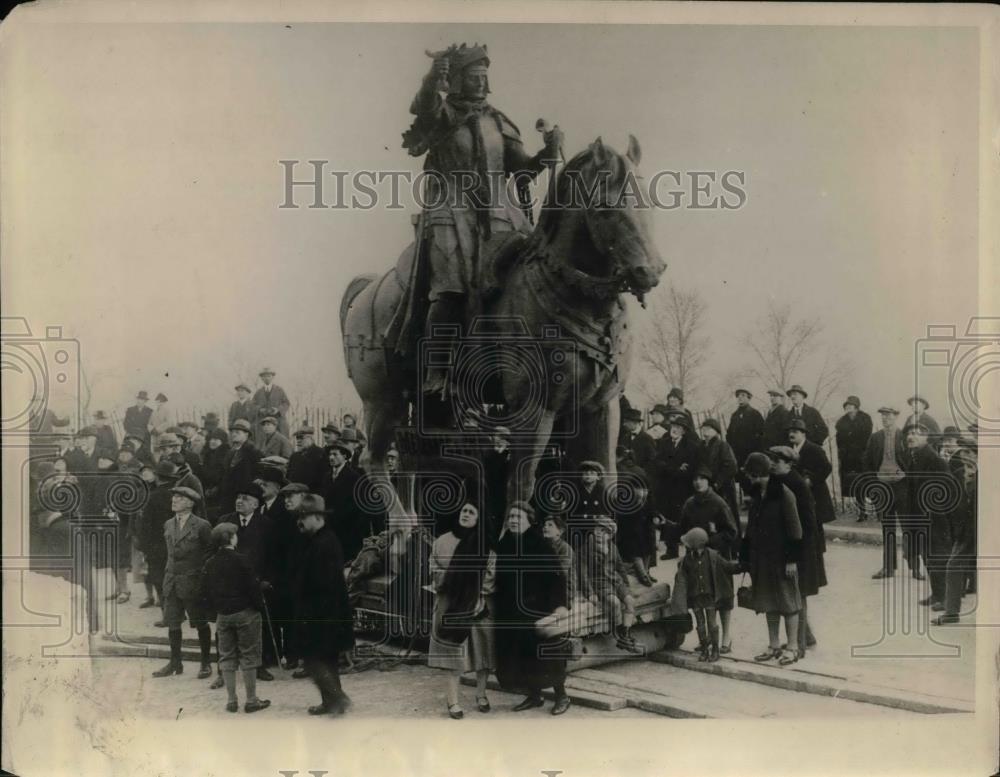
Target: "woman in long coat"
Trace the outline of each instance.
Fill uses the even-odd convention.
[[[496,667],[493,623],[489,603],[495,587],[496,555],[488,548],[486,528],[477,507],[467,502],[462,506],[454,528],[436,539],[433,545],[430,558],[430,575],[436,593],[427,666],[449,670],[446,696],[449,715],[455,720],[464,717],[457,695],[461,676],[465,671],[475,671],[477,680],[476,701],[480,712],[489,712],[490,704],[485,692],[488,675]],[[449,622],[448,615],[459,620]]]
[[[569,584],[553,548],[534,524],[534,510],[526,502],[515,502],[508,509],[507,530],[497,545],[495,608],[497,663],[497,677],[502,689],[526,692],[527,697],[513,709],[519,711],[543,706],[542,690],[551,686],[556,691],[552,714],[563,714],[571,704],[565,690],[567,642],[563,637],[548,639],[541,637],[536,629],[536,620],[559,610],[566,610]]]
[[[754,658],[758,661],[777,659],[782,666],[794,663],[798,658],[798,614],[802,606],[797,577],[797,563],[800,558],[802,531],[794,494],[778,479],[772,476],[770,459],[764,454],[755,452],[747,459],[746,472],[752,484],[752,499],[747,528],[741,550],[741,562],[751,575],[753,609],[766,614],[769,642],[769,649]],[[779,644],[779,627],[782,616],[785,620],[787,647],[784,651]]]
[[[610,500],[618,530],[616,535],[619,552],[623,560],[631,564],[640,583],[648,587],[657,581],[649,574],[649,568],[655,564],[656,552],[655,524],[658,517],[649,502],[649,482],[645,471],[635,465],[619,465],[616,498]]]
[[[730,445],[722,436],[720,423],[715,418],[705,418],[700,427],[703,438],[701,453],[701,463],[711,471],[711,485],[713,490],[726,501],[734,518],[738,520],[739,512],[736,490],[736,479],[739,469],[734,452]]]

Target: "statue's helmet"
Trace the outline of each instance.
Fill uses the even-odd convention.
[[[473,65],[489,67],[490,61],[486,45],[473,44],[471,47],[464,43],[459,47],[453,48],[449,56],[450,68],[449,94],[454,95],[462,94],[464,70]],[[486,92],[489,93],[488,80]]]

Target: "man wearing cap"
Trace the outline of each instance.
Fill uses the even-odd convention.
[[[122,444],[123,447],[127,446],[132,449],[137,460],[144,464],[155,465],[155,459],[150,449],[147,444],[148,438],[148,434],[144,437],[127,432],[124,437]]]
[[[914,395],[907,399],[907,405],[911,408],[910,413],[902,422],[903,430],[907,429],[910,425],[918,424],[925,427],[928,431],[928,442],[935,451],[939,446],[940,427],[935,419],[928,413],[929,405],[928,401],[920,395]]]
[[[306,424],[296,431],[294,436],[298,447],[289,457],[286,475],[289,481],[303,483],[312,491],[318,490],[321,486],[323,475],[327,465],[326,456],[321,448],[315,445],[313,427]]]
[[[816,518],[822,534],[822,525],[834,521],[836,516],[832,498],[826,481],[832,472],[832,465],[820,444],[814,443],[807,439],[807,423],[801,418],[793,418],[789,423],[787,432],[790,446],[798,458],[795,467],[805,480],[814,498],[816,511]]]
[[[199,680],[211,676],[210,655],[212,640],[211,632],[203,602],[201,574],[212,549],[211,525],[206,521],[191,512],[199,496],[193,489],[175,485],[171,490],[171,508],[174,515],[163,527],[167,553],[163,582],[164,620],[167,626],[171,657],[167,665],[153,673],[153,677],[164,677],[184,672],[181,661],[182,627],[185,617],[197,631],[201,657],[201,667],[198,674]]]
[[[871,493],[870,499],[876,506],[883,534],[883,560],[881,568],[872,575],[873,580],[894,576],[897,564],[897,530],[900,526],[899,515],[905,508],[906,491],[905,476],[902,466],[906,451],[905,438],[896,425],[899,414],[897,409],[883,405],[879,410],[882,428],[871,435],[864,454],[864,471],[875,475],[879,483],[883,484],[883,494]],[[923,579],[919,568],[919,561],[915,563],[910,560],[908,545],[903,545],[903,558],[910,564],[914,578]],[[866,493],[857,493],[855,498],[862,503],[869,498]]]
[[[662,561],[678,557],[679,533],[672,527],[678,524],[683,505],[693,492],[692,477],[700,457],[700,444],[695,440],[692,426],[686,414],[677,413],[668,417],[667,422],[669,433],[658,441],[656,457],[651,464],[653,478],[659,482],[655,503],[656,509],[664,515],[668,522],[661,526],[661,538],[666,546],[666,552],[660,556]]]
[[[782,445],[787,443],[787,426],[790,419],[789,412],[785,404],[785,393],[779,389],[771,389],[767,391],[769,399],[769,407],[765,416],[762,444],[762,448],[767,448],[776,445]],[[739,462],[741,468],[745,465],[746,458]]]
[[[181,437],[171,432],[164,432],[158,438],[158,450],[161,460],[170,460],[178,466],[177,479],[176,485],[190,488],[199,494],[199,499],[194,509],[197,515],[207,515],[204,500],[204,488],[199,477],[195,473],[195,468],[200,468],[200,460],[190,451],[185,451],[183,447],[184,443]]]
[[[951,545],[947,517],[934,509],[933,500],[927,497],[927,492],[934,489],[950,491],[950,476],[948,466],[928,443],[929,429],[920,423],[912,423],[904,429],[907,449],[903,456],[902,468],[906,475],[903,481],[906,489],[905,510],[900,512],[900,520],[903,526],[904,547],[908,546],[912,568],[917,568],[922,557],[930,584],[931,594],[920,601],[921,605],[943,604],[945,593],[945,572]]]
[[[119,447],[116,434],[113,428],[108,423],[109,420],[106,411],[99,410],[94,413],[94,427],[97,433],[97,447],[106,451],[117,451]]]
[[[223,476],[220,486],[220,503],[222,511],[228,511],[234,506],[237,493],[252,482],[257,464],[260,458],[260,453],[249,440],[252,425],[245,419],[237,419],[229,430],[230,438],[230,448],[224,460]]]
[[[492,436],[492,448],[483,455],[483,478],[485,509],[488,533],[491,540],[495,541],[501,532],[506,512],[507,490],[510,456],[509,444],[510,430],[502,426],[496,428]]]
[[[320,692],[321,703],[307,709],[312,716],[345,711],[351,703],[341,686],[338,666],[340,653],[352,650],[354,646],[353,615],[343,571],[345,559],[337,536],[326,524],[329,513],[322,496],[308,494],[302,501],[298,517],[299,528],[305,538],[301,557],[295,572],[293,595],[295,603],[295,617],[298,625],[296,649],[305,662],[306,670]]]
[[[290,402],[283,388],[273,383],[275,372],[268,367],[264,367],[259,374],[263,385],[257,389],[253,396],[252,403],[256,411],[254,418],[257,424],[257,431],[263,432],[262,423],[265,418],[272,416],[277,420],[276,428],[286,439],[289,432],[287,417],[290,407]],[[255,441],[259,440],[259,437],[255,436]]]
[[[949,461],[954,454],[960,449],[959,442],[963,436],[960,429],[957,426],[949,425],[942,430],[939,440],[939,447],[938,451],[944,461]]]
[[[174,425],[173,409],[169,406],[168,397],[160,391],[155,398],[155,407],[151,416],[149,425],[151,436],[151,446],[154,451],[156,449],[159,435],[167,431],[170,426]]]
[[[353,452],[349,446],[339,441],[327,449],[330,470],[324,482],[323,497],[327,508],[330,512],[329,526],[337,536],[345,560],[349,563],[355,557],[362,546],[365,534],[363,527],[364,521],[356,502],[356,486],[363,475],[349,463]]]
[[[622,431],[619,437],[618,445],[625,447],[631,455],[631,459],[636,466],[645,469],[655,456],[656,450],[656,441],[642,428],[643,416],[642,411],[637,408],[630,408],[624,412]]]
[[[669,409],[668,416],[674,414],[681,413],[685,415],[692,429],[694,428],[694,420],[690,410],[686,409],[684,405],[684,395],[683,390],[677,387],[672,387],[667,397],[667,405]]]
[[[737,388],[735,392],[738,407],[730,416],[726,432],[726,440],[731,448],[740,471],[737,479],[744,492],[750,483],[742,472],[742,465],[750,453],[762,450],[765,424],[764,418],[759,411],[750,404],[753,394],[746,388]]]
[[[341,432],[339,440],[339,444],[346,446],[351,452],[349,462],[353,468],[364,474],[364,469],[360,464],[360,458],[363,448],[356,429],[352,427],[346,427]]]
[[[711,474],[711,485],[715,492],[724,499],[735,517],[739,517],[739,507],[737,502],[735,480],[738,470],[737,461],[733,451],[727,442],[722,439],[721,426],[717,419],[707,417],[701,422],[700,429],[702,440],[700,455],[700,463],[706,466]]]
[[[148,447],[150,436],[150,428],[153,409],[147,406],[148,398],[148,393],[143,389],[136,396],[136,404],[126,409],[123,426],[126,437],[130,435],[136,436],[144,444]]]
[[[263,457],[272,456],[279,456],[287,460],[292,454],[293,448],[287,437],[278,431],[278,420],[273,414],[260,419],[261,435],[255,439],[255,444]]]
[[[801,385],[795,384],[788,390],[787,395],[791,398],[792,405],[789,410],[790,418],[802,420],[806,425],[806,438],[811,442],[817,445],[822,445],[829,435],[829,430],[819,411],[804,402],[808,395]]]
[[[205,442],[205,438],[201,433],[197,423],[190,420],[185,420],[178,424],[181,431],[180,436],[182,439],[182,451],[192,468],[197,474],[200,470],[200,456]]]
[[[845,500],[853,498],[853,484],[858,475],[864,471],[864,457],[868,442],[872,435],[873,423],[871,417],[860,409],[860,399],[854,395],[850,395],[843,404],[844,414],[836,423],[835,427],[841,494]],[[864,521],[866,517],[864,503],[857,503],[858,521]]]
[[[328,447],[340,441],[341,431],[332,421],[326,423],[321,429],[323,440],[323,446]]]
[[[236,421],[242,419],[247,421],[253,425],[256,420],[256,408],[251,400],[252,390],[244,383],[239,383],[234,388],[236,395],[236,400],[229,406],[227,426],[231,429]]]

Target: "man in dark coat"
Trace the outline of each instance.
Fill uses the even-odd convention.
[[[906,492],[905,475],[902,468],[906,450],[904,437],[896,426],[899,410],[883,405],[879,410],[882,428],[870,437],[864,456],[864,472],[879,482],[859,491],[855,496],[860,502],[869,500],[875,504],[883,535],[883,564],[872,576],[873,580],[894,576],[897,564],[897,530],[900,526],[899,515],[905,508]],[[913,577],[922,579],[918,561],[915,565],[908,555],[908,548],[904,543],[903,558],[910,564]]]
[[[799,458],[795,467],[806,481],[814,498],[817,522],[821,525],[832,522],[837,517],[827,483],[828,478],[832,472],[832,465],[821,445],[808,441],[806,425],[802,419],[792,419],[787,430],[790,446]]]
[[[225,460],[229,450],[228,435],[224,430],[216,428],[207,432],[206,446],[202,453],[201,479],[205,491],[206,501],[207,519],[214,526],[218,521],[218,517],[222,509],[229,510],[233,505],[222,506],[220,490],[225,472]]]
[[[311,492],[316,492],[321,488],[324,472],[327,466],[327,457],[323,449],[316,445],[314,439],[315,432],[312,426],[304,425],[295,432],[294,436],[298,447],[289,458],[286,474],[288,481],[305,484]]]
[[[864,471],[864,454],[872,433],[873,425],[871,417],[860,409],[860,399],[853,395],[847,398],[843,404],[845,413],[836,423],[836,439],[840,481],[842,498],[853,498],[853,484],[858,475]],[[858,521],[865,521],[866,515],[863,504],[857,504]]]
[[[252,482],[260,454],[249,440],[251,429],[250,423],[244,419],[238,419],[230,428],[230,449],[225,459],[223,476],[219,489],[220,510],[224,512],[234,508],[237,493]]]
[[[336,534],[325,525],[329,513],[321,496],[310,494],[303,499],[298,519],[300,529],[306,537],[294,584],[294,597],[298,627],[296,643],[299,654],[305,661],[306,670],[321,693],[321,703],[307,709],[314,715],[345,711],[351,702],[341,687],[338,666],[340,652],[351,651],[354,645],[353,614],[343,573],[344,557]]]
[[[492,541],[498,539],[505,519],[510,456],[509,444],[510,432],[506,427],[497,427],[493,434],[493,447],[483,455],[483,477],[485,508],[488,535]]]
[[[119,447],[116,434],[113,428],[108,423],[108,415],[104,410],[99,410],[94,413],[94,427],[97,434],[97,447],[105,451],[117,451]]]
[[[260,420],[260,426],[261,434],[259,438],[255,438],[255,445],[261,453],[262,457],[278,456],[287,460],[291,456],[293,451],[291,443],[285,435],[277,431],[278,419],[274,416],[267,416]]]
[[[140,438],[148,448],[150,437],[150,420],[153,413],[152,408],[147,406],[148,398],[148,393],[144,390],[138,392],[135,405],[126,409],[123,425],[125,436],[134,435]]]
[[[928,413],[929,405],[928,401],[919,395],[914,395],[906,400],[911,409],[910,414],[902,420],[902,426],[904,430],[911,425],[918,424],[928,428],[928,443],[934,450],[938,450],[940,442],[941,429],[937,421]]]
[[[711,473],[711,485],[714,491],[726,501],[735,519],[739,520],[739,506],[737,502],[735,479],[738,471],[737,460],[729,444],[722,439],[721,426],[716,418],[705,417],[700,426],[702,441],[700,461]]]
[[[253,426],[256,420],[256,408],[251,400],[251,389],[245,383],[241,383],[234,387],[237,398],[230,406],[228,413],[228,419],[227,426],[231,429],[238,420],[246,420]]]
[[[726,432],[726,439],[732,450],[739,468],[737,480],[744,492],[748,489],[749,482],[742,470],[743,464],[750,453],[762,451],[765,423],[764,418],[759,411],[750,405],[752,394],[748,389],[739,388],[734,392],[739,407],[731,414]]]
[[[182,441],[175,433],[165,432],[158,437],[157,448],[160,454],[160,461],[169,460],[178,466],[175,485],[190,488],[198,494],[198,499],[194,507],[194,513],[200,517],[208,515],[204,495],[204,488],[200,479],[195,473],[195,467],[200,468],[200,460],[190,451],[184,451]]]
[[[156,464],[155,482],[142,509],[137,532],[137,543],[140,551],[144,554],[147,566],[146,583],[151,585],[162,609],[164,603],[162,588],[167,554],[163,527],[173,514],[171,509],[172,499],[171,489],[176,485],[177,465],[167,459]],[[154,606],[156,602],[151,594],[139,607],[144,608]],[[161,627],[166,625],[161,619],[156,625]]]
[[[260,434],[264,431],[261,427],[263,419],[273,415],[277,421],[277,431],[287,438],[289,431],[288,414],[290,410],[290,402],[283,388],[273,383],[276,372],[265,366],[258,375],[264,383],[254,394],[252,402],[256,410],[255,421],[257,425],[255,432],[255,444],[259,444]]]
[[[330,528],[336,535],[340,543],[344,559],[350,563],[361,549],[365,535],[363,518],[356,501],[356,487],[362,476],[349,462],[352,451],[346,444],[338,442],[328,449],[330,471],[324,483],[322,495],[329,513]]]
[[[786,392],[793,404],[789,410],[790,419],[798,419],[804,421],[806,428],[806,438],[811,442],[817,445],[822,445],[829,435],[829,430],[819,411],[804,402],[808,395],[800,385],[795,384]]]
[[[686,415],[675,414],[668,417],[667,422],[669,433],[660,439],[657,448],[657,454],[652,464],[657,509],[670,522],[678,523],[683,504],[693,492],[692,476],[700,461],[701,446]],[[661,538],[666,545],[666,551],[660,558],[666,560],[678,557],[679,534],[671,528],[671,523],[665,523],[661,528]]]
[[[655,456],[656,450],[656,442],[642,427],[643,416],[642,411],[636,408],[627,410],[623,419],[623,427],[617,444],[623,447],[630,453],[633,464],[640,468],[645,469]]]
[[[785,395],[783,391],[771,388],[768,392],[770,405],[765,416],[762,446],[765,449],[775,445],[782,445],[787,443],[787,425],[790,418],[788,409],[785,405]],[[737,462],[742,469],[745,464],[745,459]]]
[[[934,510],[925,492],[938,484],[938,488],[950,493],[951,489],[944,481],[951,479],[947,464],[928,443],[930,429],[920,424],[910,424],[904,431],[907,448],[901,465],[906,475],[904,481],[906,489],[905,510],[900,512],[900,521],[903,526],[904,547],[908,546],[912,567],[918,566],[922,557],[930,583],[931,594],[918,602],[925,606],[944,603],[946,566],[951,546],[947,516]]]
[[[958,449],[949,462],[949,469],[960,481],[960,500],[948,516],[949,520],[952,548],[947,561],[945,581],[945,599],[943,605],[932,605],[932,609],[943,610],[944,614],[935,619],[934,625],[958,624],[963,594],[974,592],[977,556],[978,456],[978,445],[974,440],[960,439]],[[966,586],[971,583],[971,591]]]
[[[64,457],[68,474],[75,475],[78,485],[80,497],[78,515],[89,517],[100,515],[101,509],[99,503],[98,481],[94,474],[98,471],[98,461],[101,451],[97,445],[97,430],[91,425],[80,429],[74,436],[74,447],[66,453]]]

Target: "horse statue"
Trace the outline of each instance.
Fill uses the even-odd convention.
[[[496,291],[482,300],[482,313],[461,334],[455,356],[453,405],[457,416],[475,417],[491,401],[504,408],[502,417],[489,419],[511,430],[509,499],[523,499],[533,494],[537,464],[552,439],[559,438],[569,461],[598,460],[613,474],[619,425],[619,400],[630,370],[631,346],[625,295],[629,291],[639,299],[656,285],[666,268],[650,236],[648,203],[636,186],[641,147],[631,135],[626,155],[620,154],[598,139],[568,161],[552,183],[533,232],[507,239],[501,255],[491,259]],[[352,279],[341,301],[340,314],[347,371],[363,402],[373,469],[379,469],[397,428],[407,423],[410,401],[419,399],[418,363],[399,364],[384,336],[405,293],[415,250],[413,243],[401,255],[395,267],[383,275],[366,274]]]

